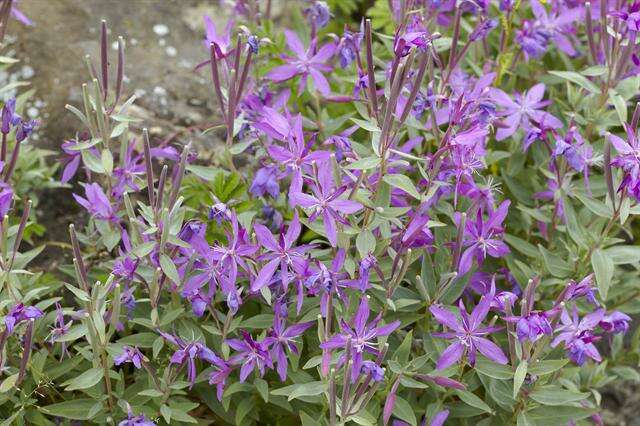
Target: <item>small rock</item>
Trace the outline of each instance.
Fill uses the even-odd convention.
[[[169,27],[163,24],[157,24],[153,26],[153,30],[155,34],[162,37],[162,36],[166,36],[169,32]]]

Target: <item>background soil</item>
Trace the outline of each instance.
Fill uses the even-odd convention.
[[[28,114],[43,123],[36,135],[38,145],[57,151],[64,139],[73,138],[80,122],[64,108],[66,104],[80,105],[81,99],[81,84],[88,80],[85,54],[97,59],[100,20],[108,20],[110,40],[114,45],[119,34],[126,40],[125,95],[137,94],[135,114],[155,137],[171,137],[183,142],[195,138],[198,146],[215,152],[218,141],[213,133],[202,137],[188,131],[195,125],[205,125],[214,121],[215,111],[207,72],[194,72],[195,65],[208,57],[204,46],[202,17],[206,12],[218,23],[225,22],[230,8],[220,5],[220,1],[182,0],[21,0],[17,6],[34,21],[35,26],[25,26],[16,21],[11,22],[8,35],[9,48],[20,61],[11,75],[0,76],[0,80],[29,79],[37,92],[28,109]],[[68,242],[67,225],[79,219],[80,213],[71,199],[71,188],[51,190],[42,195],[39,209],[41,223],[47,227],[47,240]],[[622,382],[602,389],[605,423],[611,425],[640,426],[640,389],[637,384]],[[50,270],[56,269],[56,261],[67,255],[67,251],[53,245],[41,257],[41,266]],[[296,0],[273,1],[275,17],[287,2]],[[115,61],[116,50],[112,49],[112,57]]]

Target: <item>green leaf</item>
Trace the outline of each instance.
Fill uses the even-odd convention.
[[[296,384],[276,389],[271,391],[271,395],[283,396],[287,396],[288,401],[301,397],[308,396],[314,396],[322,394],[326,390],[326,386],[324,382],[320,381],[313,382],[301,384]]]
[[[75,420],[89,420],[91,415],[90,411],[96,403],[96,401],[92,399],[74,399],[38,408],[39,410],[46,414],[57,417]]]
[[[173,282],[177,285],[181,284],[178,272],[176,267],[172,260],[165,254],[160,254],[160,265],[162,270],[167,277]]]
[[[552,275],[556,277],[563,278],[567,277],[572,274],[573,270],[570,265],[559,256],[546,250],[542,245],[537,245],[543,257],[545,264],[548,270]]]
[[[543,386],[535,390],[529,394],[529,397],[535,401],[544,405],[555,406],[560,406],[565,405],[568,403],[575,402],[583,400],[589,396],[589,393],[583,393],[567,390],[554,385],[547,386]]]
[[[552,409],[545,407],[539,407],[529,411],[526,414],[527,418],[535,424],[541,426],[564,426],[571,420],[577,421],[588,417],[598,411],[597,409],[593,409],[573,406],[557,406]]]
[[[603,250],[603,254],[604,254],[612,261],[614,265],[629,264],[640,262],[640,245],[636,246],[632,245],[618,245]]]
[[[417,419],[414,412],[412,407],[406,400],[399,396],[397,396],[393,411],[393,415],[399,419],[404,421],[408,423],[413,426],[417,426]]]
[[[370,169],[375,168],[380,164],[381,158],[375,156],[368,157],[362,158],[348,165],[347,168],[353,170],[366,170]]]
[[[462,401],[471,406],[479,409],[484,411],[488,413],[493,413],[493,411],[490,406],[489,406],[480,398],[476,395],[468,391],[456,390],[455,393],[459,396]]]
[[[364,230],[358,234],[356,238],[356,246],[361,258],[365,258],[369,253],[373,253],[375,251],[376,243],[376,238],[370,230]]]
[[[533,375],[540,376],[552,373],[558,370],[568,363],[568,358],[563,360],[545,360],[539,361],[534,364],[529,366],[528,372]]]
[[[568,71],[549,71],[549,74],[556,76],[560,78],[574,83],[578,85],[592,93],[601,93],[598,87],[584,76],[576,72]]]
[[[410,330],[405,337],[402,342],[393,355],[393,359],[400,363],[402,365],[406,365],[408,361],[411,350],[411,346],[413,339],[413,330]]]
[[[513,397],[516,398],[525,379],[527,374],[528,364],[526,360],[522,360],[516,369],[514,376]]]
[[[514,372],[509,366],[498,364],[484,357],[478,357],[476,362],[475,369],[482,374],[489,377],[501,380],[506,380],[510,379],[514,377]]]
[[[55,339],[56,342],[68,342],[73,341],[77,339],[86,335],[87,333],[87,329],[86,325],[82,324],[78,324],[72,326],[67,333]]]
[[[104,169],[105,173],[110,175],[113,171],[113,157],[110,150],[106,149],[104,149],[101,154],[101,158],[102,168]]]
[[[254,384],[258,392],[266,404],[269,400],[269,395],[268,384],[265,380],[260,378],[256,378],[254,381]]]
[[[0,393],[4,393],[8,391],[13,388],[18,378],[19,374],[17,373],[8,377],[4,380],[2,382],[0,385]]]
[[[351,118],[351,120],[361,128],[371,132],[380,132],[381,130],[373,123],[369,121],[359,119],[355,118]]]
[[[591,257],[591,261],[594,271],[599,292],[603,300],[606,300],[614,271],[614,265],[611,259],[600,249],[593,250]]]
[[[63,383],[62,385],[66,386],[65,390],[68,391],[86,389],[90,388],[94,386],[103,378],[104,374],[104,370],[101,368],[93,368],[88,370],[76,377],[70,380]]]
[[[608,96],[609,94],[609,99],[613,105],[618,115],[619,121],[620,119],[620,124],[625,124],[627,121],[627,106],[624,98],[613,89],[609,89]]]
[[[172,411],[170,407],[164,404],[160,407],[160,412],[164,419],[168,424],[170,424]]]
[[[397,174],[393,174],[389,175],[386,175],[382,178],[385,182],[392,186],[400,189],[417,199],[420,199],[421,197],[412,180],[408,176]]]

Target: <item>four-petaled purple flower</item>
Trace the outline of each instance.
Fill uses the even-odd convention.
[[[400,326],[400,321],[397,320],[382,326],[378,326],[382,318],[382,314],[378,314],[371,322],[367,323],[370,313],[368,297],[363,297],[355,314],[350,325],[341,318],[340,323],[341,333],[334,335],[320,345],[320,349],[331,350],[341,348],[346,348],[348,343],[350,344],[351,360],[353,361],[352,368],[352,381],[355,381],[361,371],[364,360],[364,353],[366,352],[374,355],[378,355],[378,351],[376,348],[376,341],[379,336],[387,336]]]
[[[179,348],[172,356],[170,360],[170,364],[178,364],[180,365],[187,364],[187,378],[191,384],[191,388],[195,383],[197,374],[195,360],[200,359],[216,366],[224,362],[210,349],[200,342],[196,341],[187,343],[177,336],[160,331],[157,332],[166,340]]]
[[[337,46],[333,43],[328,43],[324,45],[314,54],[315,40],[309,49],[305,50],[303,43],[295,32],[289,30],[285,30],[286,43],[294,53],[296,57],[284,57],[287,64],[275,67],[268,72],[266,77],[275,82],[281,82],[289,80],[297,76],[301,76],[299,87],[299,91],[303,92],[305,88],[307,77],[310,75],[315,88],[324,96],[329,95],[330,91],[330,87],[328,82],[323,73],[331,71],[331,66],[325,63],[334,55]]]
[[[300,235],[301,226],[296,212],[285,234],[281,232],[277,241],[269,230],[264,225],[258,224],[254,224],[254,229],[257,239],[261,246],[265,249],[265,253],[260,256],[259,259],[267,262],[259,272],[255,280],[251,285],[251,290],[255,292],[259,290],[270,283],[277,269],[280,268],[280,279],[284,288],[287,288],[289,283],[295,274],[294,269],[296,266],[301,267],[304,262],[304,255],[311,246],[307,245],[295,247],[294,244]]]
[[[465,234],[464,245],[466,248],[460,258],[458,273],[461,275],[467,272],[471,269],[473,256],[480,265],[488,255],[492,257],[502,257],[510,252],[508,246],[499,238],[503,231],[502,224],[507,214],[510,203],[507,199],[496,210],[490,211],[486,222],[482,216],[482,210],[479,208],[475,220],[467,220],[465,228]]]
[[[43,316],[43,312],[39,309],[33,306],[26,306],[22,303],[18,303],[11,308],[5,317],[4,321],[6,328],[6,330],[9,334],[12,333],[16,325],[23,321],[35,319],[39,318]]]
[[[256,369],[259,371],[260,377],[264,376],[267,367],[273,368],[273,363],[265,341],[258,342],[253,339],[250,334],[243,330],[241,331],[242,339],[231,339],[225,340],[225,343],[238,352],[229,358],[229,363],[233,365],[241,365],[240,372],[240,382],[244,382],[250,373]]]
[[[142,368],[142,363],[144,356],[137,347],[131,347],[124,345],[121,354],[114,358],[114,364],[117,366],[130,362],[138,369]]]
[[[543,101],[545,86],[542,82],[534,86],[523,94],[515,94],[514,100],[502,90],[495,88],[491,88],[491,96],[493,100],[499,108],[497,115],[502,117],[502,127],[498,128],[496,134],[496,138],[499,142],[511,136],[520,128],[526,130],[536,126],[542,126],[555,129],[562,127],[562,123],[559,119],[547,112],[541,109],[550,104],[551,100]]]
[[[272,357],[276,363],[276,369],[282,382],[286,381],[288,363],[286,353],[286,348],[297,355],[298,349],[294,339],[303,333],[315,323],[309,322],[296,324],[286,327],[286,319],[277,313],[274,317],[273,327],[268,337],[265,338],[264,343],[271,348]]]
[[[582,366],[588,357],[597,362],[601,362],[602,358],[594,343],[601,338],[593,333],[604,317],[605,313],[603,309],[599,309],[579,319],[578,314],[577,307],[574,306],[572,315],[564,308],[561,314],[561,319],[562,325],[555,330],[560,333],[555,337],[551,343],[551,347],[555,347],[559,344],[563,342],[568,352],[569,358],[576,364]]]
[[[99,184],[95,183],[85,184],[85,193],[86,199],[76,194],[73,194],[75,200],[87,210],[93,216],[100,220],[111,221],[116,218],[113,207],[110,201]]]
[[[346,186],[336,187],[333,176],[331,164],[325,163],[318,165],[318,185],[313,185],[312,188],[313,195],[306,194],[301,192],[295,193],[291,195],[291,201],[294,206],[299,205],[304,208],[313,210],[309,218],[309,222],[314,221],[317,217],[322,216],[324,226],[327,238],[333,247],[337,247],[337,238],[336,221],[348,226],[349,222],[341,214],[354,214],[361,210],[363,207],[360,203],[346,199],[338,198],[347,190]]]
[[[475,365],[477,351],[491,360],[500,364],[507,364],[507,359],[500,347],[484,336],[486,336],[503,328],[495,326],[483,326],[482,321],[486,318],[495,295],[495,287],[492,286],[491,290],[483,296],[469,316],[463,302],[459,300],[459,319],[449,310],[440,305],[432,305],[429,310],[437,321],[452,331],[439,333],[434,333],[434,336],[453,340],[453,343],[444,350],[436,364],[437,370],[443,370],[459,361],[466,352],[471,366]]]

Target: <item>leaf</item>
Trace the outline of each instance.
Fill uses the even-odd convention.
[[[381,158],[374,156],[369,157],[365,157],[351,163],[347,167],[347,169],[354,170],[366,170],[370,169],[375,168],[380,164]]]
[[[256,378],[254,381],[254,384],[258,392],[266,404],[269,400],[269,395],[268,384],[265,380],[260,378]]]
[[[78,324],[72,326],[67,333],[55,339],[56,342],[66,342],[73,341],[77,339],[86,335],[87,333],[87,329],[86,325],[82,324]]]
[[[640,246],[628,245],[618,245],[603,250],[603,253],[612,261],[614,265],[627,264],[635,263],[640,261]]]
[[[527,418],[532,421],[537,425],[544,426],[551,426],[560,425],[564,426],[571,420],[575,420],[573,421],[584,419],[598,411],[597,409],[569,406],[558,406],[551,409],[544,407],[539,407],[529,411],[526,414]]]
[[[609,99],[613,105],[618,115],[621,124],[625,124],[627,121],[627,106],[625,100],[613,89],[609,89]]]
[[[96,403],[96,401],[92,399],[74,399],[38,408],[39,410],[46,414],[57,417],[75,420],[89,420],[91,416],[91,410]]]
[[[529,397],[535,401],[544,405],[557,406],[567,405],[567,403],[580,401],[588,397],[591,394],[570,391],[553,385],[543,386],[535,390],[529,394]]]
[[[101,154],[101,163],[105,173],[110,175],[113,171],[113,157],[110,150],[106,149],[104,149]]]
[[[160,254],[160,265],[162,270],[167,277],[173,282],[177,285],[181,284],[178,272],[176,267],[172,260],[165,254]]]
[[[576,72],[568,71],[549,71],[549,74],[556,76],[560,78],[574,83],[578,85],[592,93],[599,93],[600,91],[598,87],[584,76]]]
[[[4,380],[2,382],[0,385],[0,393],[4,393],[8,391],[13,388],[18,378],[19,374],[17,373],[8,377]]]
[[[385,182],[392,186],[400,189],[417,199],[420,199],[421,197],[412,180],[408,176],[397,174],[393,174],[389,175],[386,175],[382,178]]]
[[[568,363],[568,358],[563,360],[545,360],[539,361],[534,364],[529,366],[528,372],[533,375],[540,376],[552,373],[558,370]]]
[[[64,386],[66,386],[65,390],[68,391],[86,389],[90,388],[96,385],[104,376],[104,370],[101,368],[93,368],[88,370],[76,377],[62,384]]]
[[[528,364],[526,360],[522,360],[516,369],[514,376],[513,397],[516,398],[525,379],[527,374]]]
[[[546,250],[542,245],[538,245],[538,247],[543,256],[544,261],[546,266],[550,273],[556,277],[560,278],[564,278],[569,276],[573,271],[570,265],[559,256]]]
[[[408,423],[413,426],[417,426],[417,419],[414,412],[412,407],[406,400],[399,396],[397,396],[394,407],[393,411],[393,415],[399,419],[404,421]]]
[[[591,257],[591,261],[594,271],[599,292],[603,300],[606,300],[614,271],[614,265],[611,259],[600,249],[593,250]]]
[[[484,357],[478,357],[477,362],[476,360],[475,370],[489,377],[501,380],[506,380],[510,379],[514,377],[514,372],[509,366],[498,364]]]
[[[402,365],[406,365],[408,361],[411,350],[411,346],[413,341],[413,330],[410,330],[405,337],[393,355],[393,359],[400,363]]]
[[[164,419],[168,424],[170,424],[172,411],[167,405],[163,404],[160,408],[160,412]]]
[[[471,406],[479,409],[484,411],[488,413],[493,413],[493,410],[481,399],[476,395],[468,391],[456,390],[455,393],[459,396],[462,401]]]
[[[369,253],[373,253],[375,251],[376,243],[376,238],[370,230],[364,230],[358,234],[356,238],[356,246],[361,258],[365,258]]]
[[[273,390],[271,392],[272,395],[283,396],[287,396],[288,401],[301,397],[308,396],[314,396],[322,394],[326,389],[326,385],[321,381],[316,381],[308,383],[300,384],[296,384]]]
[[[351,120],[361,128],[368,131],[373,132],[379,132],[381,131],[376,125],[369,121],[359,119],[355,118],[351,118]]]

